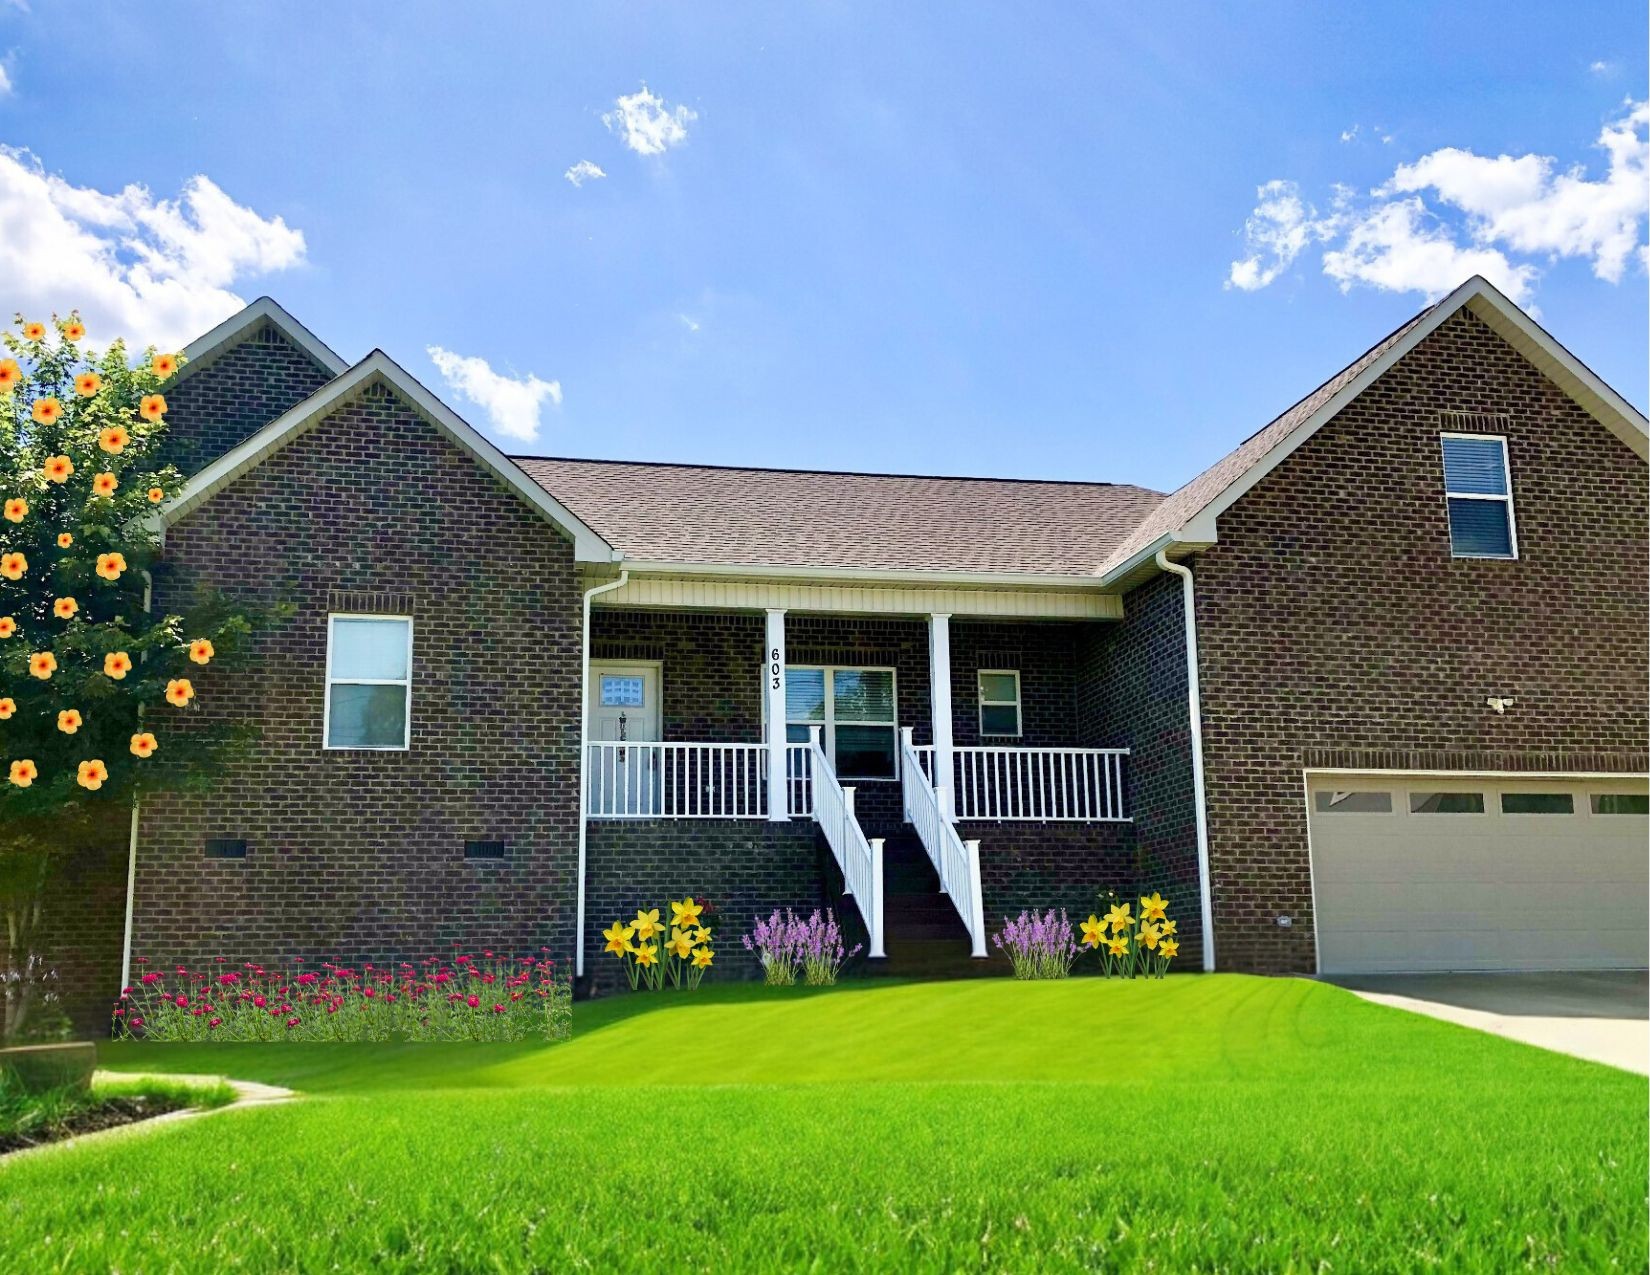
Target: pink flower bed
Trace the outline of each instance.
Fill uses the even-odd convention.
[[[548,957],[513,958],[485,950],[479,958],[461,954],[448,963],[432,957],[418,964],[302,967],[272,970],[253,963],[230,969],[222,959],[208,970],[146,968],[115,1009],[116,1034],[154,1041],[504,1041],[567,1038],[571,1029],[571,982]]]

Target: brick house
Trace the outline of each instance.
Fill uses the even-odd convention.
[[[638,904],[690,891],[713,901],[723,964],[740,966],[736,934],[772,907],[834,906],[881,966],[895,972],[987,954],[987,932],[1024,907],[1093,911],[1098,892],[1161,889],[1181,921],[1183,966],[1277,972],[1643,966],[1646,941],[1647,421],[1494,288],[1475,278],[1404,325],[1172,495],[1112,484],[823,473],[505,456],[381,351],[350,367],[272,301],[261,300],[196,342],[169,396],[173,446],[191,481],[164,510],[171,573],[156,582],[156,601],[210,586],[295,604],[292,621],[265,634],[252,669],[201,678],[200,711],[255,721],[261,738],[208,792],[146,800],[118,854],[87,857],[72,874],[80,964],[102,1004],[131,952],[162,959],[410,956],[480,942],[566,952],[584,976],[611,977],[597,931]]]

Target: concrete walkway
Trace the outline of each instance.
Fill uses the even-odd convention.
[[[1373,1002],[1396,1007],[1641,1074],[1650,1074],[1650,978],[1644,971],[1606,972],[1577,972],[1436,974],[1345,976],[1326,979]]]

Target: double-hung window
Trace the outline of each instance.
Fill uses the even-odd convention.
[[[324,725],[325,748],[334,749],[407,750],[410,745],[410,713],[412,625],[411,617],[344,615],[329,615]]]
[[[892,779],[897,777],[897,725],[894,669],[823,666],[786,666],[786,710],[787,738],[792,742],[808,742],[812,725],[822,727],[822,743],[837,775],[843,779]]]
[[[977,681],[979,716],[979,732],[981,736],[1017,737],[1022,736],[1020,678],[1019,672],[1012,670],[977,670]]]
[[[1506,441],[1498,436],[1444,433],[1441,438],[1452,557],[1516,559],[1517,543]]]

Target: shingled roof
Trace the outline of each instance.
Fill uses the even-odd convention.
[[[1164,496],[1130,485],[911,476],[529,457],[513,457],[523,470],[632,561],[689,565],[704,564],[835,570],[865,570],[1089,577]]]

